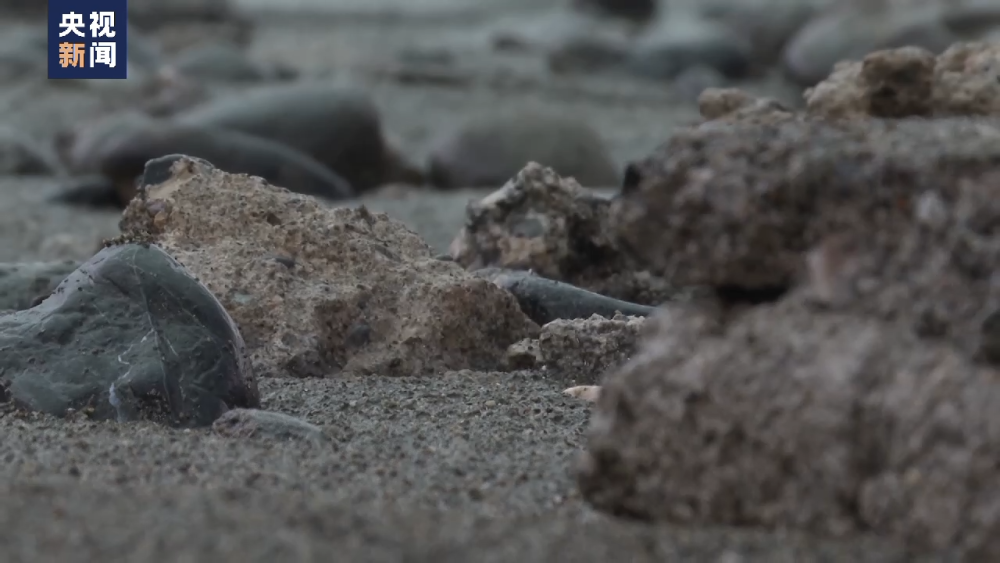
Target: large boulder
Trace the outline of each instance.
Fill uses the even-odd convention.
[[[537,333],[537,326],[522,313],[514,297],[490,282],[473,276],[454,263],[435,259],[428,245],[402,224],[362,207],[329,209],[317,200],[269,186],[259,178],[227,174],[195,159],[182,157],[151,162],[147,167],[140,195],[126,208],[121,225],[124,232],[154,240],[199,277],[232,314],[248,344],[257,373],[273,375],[325,376],[342,372],[393,375],[433,374],[452,369],[496,369],[509,344]]]
[[[162,249],[144,244],[125,244],[107,247],[63,280],[52,295],[33,308],[0,317],[0,379],[9,400],[27,409],[63,417],[70,409],[87,412],[92,418],[124,421],[153,420],[174,426],[207,426],[230,408],[259,406],[259,394],[242,339],[231,318],[213,295]]]

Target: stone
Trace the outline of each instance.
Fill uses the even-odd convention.
[[[42,298],[47,297],[79,265],[74,261],[65,260],[49,262],[34,262],[0,263],[0,311],[17,311],[31,308]]]
[[[266,438],[284,441],[300,440],[319,444],[330,440],[321,428],[298,418],[281,413],[255,409],[232,409],[223,414],[213,423],[212,428],[216,434],[232,438]]]
[[[170,256],[156,245],[128,244],[108,246],[68,276],[49,297],[34,307],[0,317],[0,379],[6,381],[11,398],[19,407],[62,417],[70,409],[85,411],[94,419],[126,421],[149,420],[180,427],[207,426],[229,408],[259,406],[259,394],[243,341],[233,321],[215,297]]]
[[[60,190],[51,196],[48,201],[55,203],[95,208],[116,208],[120,209],[123,203],[120,198],[116,184],[113,180],[99,174],[74,177],[65,180]]]
[[[721,25],[705,19],[683,15],[664,19],[660,25],[645,33],[633,48],[626,65],[633,74],[644,78],[656,80],[673,80],[690,68],[702,66],[715,70],[725,78],[734,79],[746,78],[752,71],[752,57],[749,44],[740,37]]]
[[[232,44],[224,43],[211,44],[194,46],[181,52],[174,57],[170,64],[180,75],[192,79],[209,82],[230,83],[252,83],[292,77],[286,72],[279,72],[279,68],[268,68],[250,59],[245,51]]]
[[[286,145],[308,155],[346,179],[357,191],[361,192],[413,175],[412,166],[402,160],[386,143],[378,110],[368,95],[361,90],[324,82],[309,81],[286,84],[261,86],[233,96],[224,97],[176,115],[174,119],[183,124],[230,129]]]
[[[560,177],[555,171],[535,163],[530,163],[499,190],[479,201],[469,202],[466,213],[466,224],[451,244],[450,253],[457,263],[471,270],[492,267],[514,270],[530,270],[542,277],[571,284],[590,291],[618,299],[643,304],[658,304],[674,297],[677,291],[665,281],[636,266],[630,255],[620,249],[609,226],[611,201],[583,187],[573,179]]]
[[[98,159],[100,173],[115,180],[122,202],[127,203],[134,194],[134,181],[142,173],[147,161],[169,154],[184,154],[207,160],[220,169],[228,172],[262,177],[269,182],[296,192],[338,201],[354,195],[352,187],[346,180],[314,159],[294,149],[272,141],[236,131],[207,126],[198,126],[157,120],[151,121],[127,134],[116,136],[102,147]]]
[[[585,186],[604,187],[619,185],[620,175],[600,135],[588,125],[578,120],[545,113],[521,111],[515,114],[499,113],[477,116],[463,123],[434,143],[428,161],[428,181],[439,188],[464,188],[499,187],[512,178],[529,162],[538,162],[565,177],[572,177]]]
[[[476,276],[486,279],[514,295],[517,299],[522,311],[535,322],[541,325],[560,319],[584,319],[593,315],[610,316],[620,312],[631,316],[646,316],[653,312],[653,307],[623,301],[582,289],[573,285],[541,277],[530,272],[510,270],[498,268],[485,268],[471,272]]]
[[[976,366],[954,348],[939,342],[928,342],[888,322],[836,311],[818,311],[799,298],[752,308],[727,323],[692,306],[667,306],[655,320],[650,336],[626,366],[605,378],[592,416],[587,449],[577,470],[582,496],[601,510],[622,516],[689,526],[730,525],[768,530],[793,530],[848,539],[871,533],[903,543],[913,554],[947,549],[957,561],[990,561],[1000,555],[1000,542],[994,532],[1000,524],[1000,478],[994,468],[1000,452],[999,388],[995,368]]]
[[[145,187],[124,212],[121,227],[124,234],[152,239],[197,276],[220,300],[234,318],[248,344],[255,372],[267,376],[329,376],[337,374],[424,375],[459,369],[492,369],[499,365],[509,344],[536,334],[538,327],[520,311],[515,297],[487,281],[472,276],[455,263],[435,260],[428,245],[404,225],[365,208],[329,208],[315,199],[269,186],[259,178],[231,175],[194,160],[183,157],[172,164],[172,175],[166,181]]]
[[[820,14],[801,28],[787,43],[782,57],[787,74],[803,86],[813,86],[832,72],[837,62],[861,59],[874,51],[903,47],[923,48],[937,55],[962,38],[949,29],[942,19],[942,7],[938,5],[893,8],[876,2],[866,6],[854,6],[847,8],[834,7]]]
[[[897,315],[902,310],[912,310],[914,319],[944,314],[956,343],[967,339],[978,304],[991,292],[989,278],[996,244],[984,228],[997,209],[991,198],[998,181],[994,164],[1000,156],[1000,123],[987,119],[885,120],[851,121],[833,124],[791,117],[768,123],[708,123],[679,134],[635,168],[636,186],[615,203],[610,228],[620,234],[618,242],[654,274],[672,272],[672,282],[680,286],[694,285],[771,297],[807,280],[806,253],[837,241],[843,257],[828,254],[853,295],[851,306],[879,315]],[[919,311],[918,301],[929,296],[948,304],[942,312]],[[943,212],[946,229],[931,228],[940,219],[924,218],[929,209]],[[960,264],[960,268],[941,272],[939,264]],[[903,293],[889,282],[912,283]],[[952,248],[942,242],[954,236]]]
[[[721,24],[732,33],[741,38],[749,47],[753,61],[758,65],[770,65],[779,61],[784,47],[796,32],[817,14],[818,10],[829,2],[825,0],[707,0],[696,3],[697,12],[701,17]]]
[[[56,175],[61,173],[61,168],[53,155],[49,155],[37,144],[23,134],[9,127],[0,126],[0,175]]]
[[[553,320],[543,326],[537,339],[527,339],[514,344],[507,350],[507,366],[516,369],[544,369],[547,376],[561,381],[578,385],[598,385],[607,371],[622,367],[635,351],[646,320],[645,316],[629,316],[619,313],[607,316],[593,315],[587,318]]]
[[[595,14],[637,22],[645,22],[654,18],[660,10],[660,0],[572,0],[571,4],[574,8]]]
[[[957,43],[935,58],[929,51],[911,47],[873,52],[859,62],[839,63],[828,78],[806,91],[807,111],[810,115],[830,119],[865,119],[869,117],[901,118],[905,117],[1000,116],[1000,42]]]
[[[794,118],[794,113],[778,101],[767,98],[758,98],[738,89],[730,88],[708,88],[701,92],[697,99],[699,112],[704,119],[711,121],[736,121],[746,123],[754,122],[758,123],[765,122],[783,121]]]

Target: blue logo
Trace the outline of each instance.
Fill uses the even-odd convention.
[[[127,79],[127,0],[48,0],[48,78],[53,79]]]

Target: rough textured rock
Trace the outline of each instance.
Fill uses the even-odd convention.
[[[229,408],[259,406],[259,395],[243,341],[232,320],[213,295],[159,247],[134,244],[107,247],[65,279],[52,295],[35,307],[0,317],[0,372],[13,402],[24,408],[63,417],[69,409],[86,411],[92,418],[125,421],[144,419],[177,426],[207,426]]]
[[[292,147],[310,156],[345,178],[358,190],[362,191],[399,180],[410,180],[419,175],[388,146],[384,137],[379,113],[373,102],[363,91],[324,82],[306,82],[258,87],[239,95],[222,98],[176,115],[179,123],[235,130]]]
[[[635,351],[646,317],[633,317],[617,314],[609,318],[598,315],[594,315],[587,319],[557,320],[542,326],[538,339],[526,339],[512,345],[508,350],[506,359],[509,367],[516,369],[544,368],[548,375],[570,384],[586,385],[599,383],[608,369],[621,367]]]
[[[428,165],[428,180],[436,186],[446,188],[491,187],[502,186],[530,162],[538,162],[565,177],[572,177],[581,184],[592,187],[608,187],[619,185],[619,172],[602,139],[592,128],[578,120],[540,113],[520,112],[516,114],[503,113],[481,116],[461,125],[454,131],[442,137],[431,150]]]
[[[536,332],[538,327],[522,314],[514,297],[485,280],[478,279],[451,262],[435,260],[429,247],[413,232],[382,214],[373,214],[363,207],[330,209],[311,198],[271,187],[256,178],[227,174],[184,157],[172,164],[172,176],[161,184],[148,177],[148,186],[123,214],[123,233],[146,233],[194,273],[214,292],[233,316],[249,346],[257,373],[273,375],[324,376],[340,372],[404,375],[439,373],[451,369],[491,369],[500,363],[507,346]]]
[[[236,438],[268,437],[283,440],[303,440],[321,443],[328,440],[322,429],[303,420],[285,414],[255,409],[232,409],[220,416],[212,425],[213,431],[220,435]]]
[[[508,270],[500,268],[485,268],[473,271],[476,276],[487,279],[515,296],[523,312],[540,325],[561,319],[583,319],[594,315],[611,316],[617,313],[635,316],[647,316],[653,312],[654,308],[607,297],[566,283],[541,277],[531,272]]]
[[[610,201],[583,188],[571,178],[562,178],[552,169],[530,163],[498,191],[468,206],[466,224],[451,245],[451,255],[460,264],[471,269],[497,267],[515,270],[531,270],[543,277],[572,284],[603,295],[643,304],[655,304],[668,300],[675,292],[666,282],[638,269],[628,255],[620,250],[608,228]]]
[[[46,297],[72,272],[77,268],[78,264],[72,261],[48,262],[0,263],[0,311],[7,310],[23,310],[32,307],[40,297]]]
[[[599,508],[621,515],[689,524],[722,523],[752,527],[810,530],[824,535],[845,536],[865,531],[900,539],[916,551],[957,547],[968,561],[994,561],[1000,554],[1000,545],[995,532],[1000,523],[1000,477],[997,473],[1000,390],[994,368],[976,367],[952,347],[925,342],[891,324],[848,314],[818,312],[800,300],[788,299],[777,304],[755,308],[726,325],[686,305],[668,307],[656,322],[658,328],[628,365],[605,380],[592,420],[589,445],[578,476],[582,493]]]
[[[618,201],[613,215],[622,243],[654,272],[672,272],[676,285],[701,285],[773,297],[803,280],[812,287],[817,299],[830,307],[846,308],[884,318],[906,318],[918,334],[947,337],[965,350],[975,345],[984,304],[995,298],[998,286],[991,278],[1000,247],[991,227],[1000,215],[995,199],[1000,182],[995,163],[1000,156],[1000,124],[996,120],[952,118],[931,120],[848,121],[837,124],[795,119],[765,123],[713,123],[679,134],[636,168],[637,185]]]
[[[874,52],[859,62],[845,62],[837,65],[830,77],[806,92],[807,110],[811,115],[828,118],[865,118],[870,116],[892,118],[912,116],[929,117],[988,115],[1000,115],[1000,42],[957,43],[936,58],[930,51],[912,47]]]

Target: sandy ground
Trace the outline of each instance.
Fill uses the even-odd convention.
[[[875,541],[830,542],[784,534],[642,526],[597,515],[579,500],[572,479],[572,465],[582,445],[588,416],[587,405],[560,394],[566,385],[537,373],[497,374],[462,372],[426,379],[262,380],[263,407],[297,416],[323,427],[334,439],[329,445],[225,438],[203,431],[177,431],[154,426],[55,420],[0,412],[0,561],[23,561],[390,561],[649,562],[656,561],[910,561],[902,553]],[[536,62],[491,58],[486,47],[488,30],[505,21],[527,26],[546,3],[472,0],[300,2],[283,2],[280,16],[268,15],[250,50],[259,59],[286,62],[314,74],[333,73],[365,82],[383,112],[386,126],[408,155],[420,161],[434,137],[485,107],[541,108],[588,120],[601,132],[620,163],[643,155],[695,112],[658,85],[587,80],[544,80]],[[52,179],[0,178],[0,261],[86,259],[103,238],[116,234],[117,214],[55,206],[44,201],[61,183]],[[115,98],[89,89],[28,83],[0,91],[0,119],[44,139],[83,116],[114,108]],[[482,191],[367,197],[363,203],[405,221],[442,252],[462,223],[464,204]],[[460,85],[405,84],[374,72],[401,51],[444,46],[464,53],[456,71],[472,78]],[[247,7],[274,12],[274,3],[245,0]],[[324,12],[304,19],[293,7]]]

